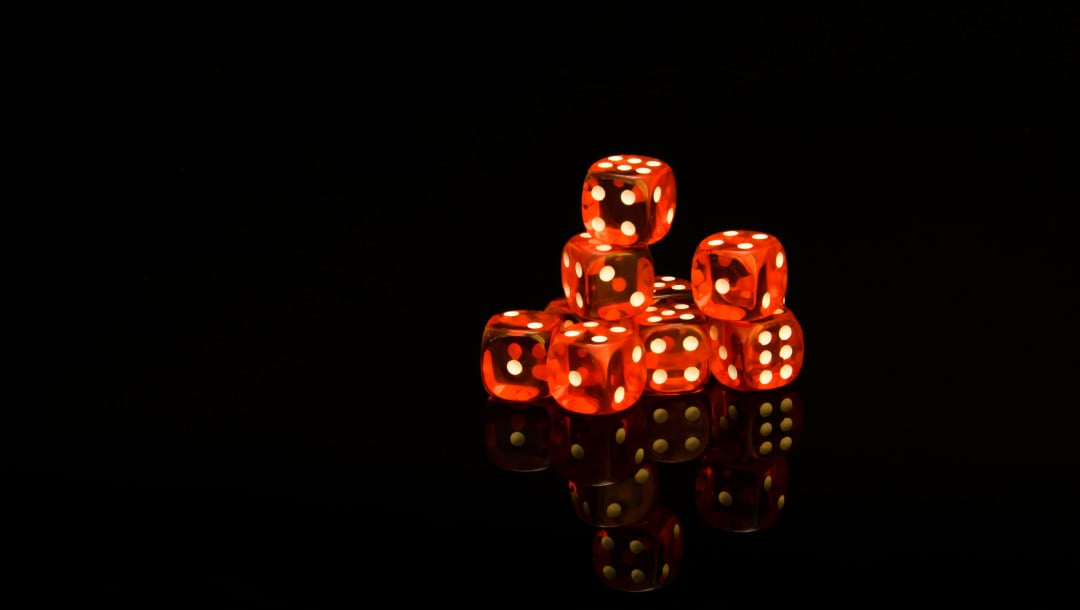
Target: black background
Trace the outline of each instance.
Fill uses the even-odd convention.
[[[575,607],[734,607],[735,603],[828,602],[859,607],[904,598],[1043,602],[1066,590],[1077,565],[1074,227],[1076,14],[1039,5],[922,12],[905,5],[848,11],[803,8],[748,11],[710,3],[668,4],[644,1],[619,4],[405,7],[334,14],[180,14],[145,20],[107,65],[117,84],[100,89],[128,154],[103,177],[105,203],[79,215],[86,244],[70,260],[90,281],[75,343],[61,358],[75,365],[71,408],[22,414],[12,429],[15,550],[24,571],[14,580],[39,595],[144,607],[323,608],[459,600],[487,607],[555,603]],[[651,248],[658,272],[687,276],[693,247],[706,235],[732,227],[769,231],[783,240],[790,264],[788,299],[806,333],[806,363],[797,385],[806,406],[806,434],[791,457],[792,486],[783,520],[769,531],[738,537],[689,524],[684,571],[670,588],[634,596],[605,590],[588,571],[589,529],[570,512],[564,482],[550,472],[509,473],[487,463],[481,445],[479,339],[486,318],[505,309],[542,306],[561,292],[556,263],[564,241],[581,229],[579,188],[591,161],[618,153],[653,155],[673,165],[680,195],[673,230]],[[686,472],[675,467],[662,479],[665,501],[684,512]]]

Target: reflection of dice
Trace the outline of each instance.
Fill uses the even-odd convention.
[[[703,312],[711,318],[729,320],[753,319],[768,315],[784,304],[788,280],[788,267],[784,248],[777,238],[767,233],[752,231],[732,230],[712,234],[704,238],[696,248],[692,260],[691,282],[695,300]]]
[[[785,455],[777,455],[770,459],[732,459],[711,447],[706,451],[697,467],[694,490],[696,511],[702,521],[714,528],[732,532],[750,532],[767,529],[775,525],[784,508],[788,486],[788,464]]]
[[[772,390],[752,391],[738,391],[712,383],[706,391],[710,412],[710,446],[722,455],[730,459],[752,458],[757,459],[790,454],[802,432],[804,419],[804,403],[793,385]]]
[[[487,456],[492,464],[503,470],[524,472],[542,470],[548,467],[550,462],[549,441],[552,416],[558,406],[550,397],[527,402],[502,400],[495,397],[489,397],[484,406],[484,440]]]
[[[704,390],[692,393],[665,395],[645,395],[640,401],[646,423],[648,457],[653,461],[670,463],[691,461],[702,455],[709,443],[710,437],[710,407],[708,395]]]
[[[610,483],[623,480],[637,472],[647,458],[646,448],[647,434],[643,411],[637,405],[618,413],[602,415],[586,415],[560,408],[553,412],[550,439],[550,466],[558,475],[582,485]]]
[[[581,200],[581,212],[584,227],[604,243],[626,246],[648,245],[661,239],[670,231],[676,207],[676,192],[674,175],[669,165],[655,158],[637,155],[615,155],[594,162],[587,171],[583,186]]]
[[[671,510],[659,504],[643,520],[622,527],[597,529],[592,541],[592,562],[596,576],[601,583],[610,588],[623,591],[646,591],[664,587],[674,581],[680,571],[684,552],[683,532],[679,517]]]
[[[655,506],[659,495],[656,465],[649,463],[645,463],[629,476],[617,482],[586,485],[570,480],[568,484],[571,504],[575,512],[584,523],[599,527],[620,527],[638,522],[646,516]]]
[[[785,386],[793,382],[801,370],[804,357],[804,340],[802,327],[790,308],[778,308],[768,315],[750,320],[711,320],[709,324],[709,335],[712,351],[710,362],[710,370],[713,377],[725,386],[742,390],[763,390]]]

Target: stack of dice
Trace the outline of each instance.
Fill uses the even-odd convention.
[[[611,587],[626,590],[646,590],[664,586],[676,576],[682,552],[681,526],[677,515],[657,504],[655,461],[678,461],[701,455],[709,441],[708,412],[688,402],[683,415],[691,427],[706,426],[704,434],[687,437],[685,445],[674,450],[649,442],[650,422],[665,424],[652,410],[650,419],[631,406],[671,396],[700,395],[711,378],[733,391],[782,388],[797,377],[802,363],[802,330],[784,301],[788,275],[784,249],[775,237],[756,231],[724,231],[704,238],[693,253],[689,281],[676,276],[657,276],[650,247],[670,232],[676,207],[675,177],[669,164],[644,156],[617,155],[595,161],[585,175],[580,208],[585,231],[571,237],[562,248],[560,264],[563,296],[551,300],[544,309],[514,309],[490,317],[482,333],[481,380],[492,400],[529,405],[552,399],[557,406],[549,440],[553,464],[569,481],[571,499],[580,518],[598,527],[593,543],[593,559],[598,577]],[[634,566],[622,566],[616,557],[634,557]],[[599,454],[598,462],[584,463],[585,454]]]

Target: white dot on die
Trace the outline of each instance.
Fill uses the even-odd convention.
[[[733,365],[729,365],[727,369],[727,373],[730,379],[733,380],[737,379],[738,375],[737,368]]]
[[[579,279],[583,277],[583,268],[581,262],[576,262],[574,269],[575,276]]]
[[[622,403],[625,398],[626,394],[625,387],[620,386],[614,390],[613,399],[616,404]]]
[[[604,343],[608,341],[608,337],[604,335],[593,335],[590,340],[594,343]]]
[[[580,386],[583,380],[582,375],[577,371],[570,371],[568,375],[568,381],[572,386],[576,387]]]
[[[620,226],[620,230],[624,235],[628,236],[632,236],[636,234],[636,226],[630,221],[624,221]]]
[[[674,214],[676,208],[672,207],[668,209],[665,220],[669,225],[673,223]]]
[[[724,231],[722,234],[729,237],[738,235],[739,232],[736,230],[727,230],[729,231]]]
[[[763,240],[768,238],[769,237],[767,234],[763,233],[756,233],[751,236],[751,238],[757,240]]]
[[[523,365],[517,360],[511,360],[506,363],[506,368],[507,372],[514,376],[519,375],[523,370]]]
[[[591,219],[590,224],[590,228],[595,232],[599,233],[603,231],[606,227],[606,223],[603,218],[598,216]]]
[[[640,554],[644,549],[643,543],[638,540],[634,540],[630,542],[629,547],[630,551],[636,554]]]
[[[584,299],[582,294],[580,293],[579,293],[575,295],[575,302],[576,306],[580,309],[584,308]]]
[[[615,546],[615,542],[611,536],[605,536],[601,542],[602,546],[607,550],[613,550]]]
[[[763,384],[767,384],[771,383],[773,376],[772,371],[766,370],[761,372],[759,379],[759,382]]]
[[[781,347],[779,354],[782,360],[786,360],[790,358],[793,353],[793,347],[789,345],[785,345]]]
[[[745,250],[751,249],[754,247],[753,244],[744,242],[737,245],[738,249]]]
[[[662,165],[662,163],[658,161],[654,160],[646,161],[646,165],[652,167],[658,167]]]
[[[524,445],[526,438],[524,434],[519,431],[516,431],[510,434],[510,444],[516,447],[520,447]]]
[[[612,250],[612,245],[608,244],[600,244],[596,245],[595,249],[600,252],[607,252]]]
[[[775,260],[775,266],[778,268],[782,268],[784,264],[784,253],[777,253]]]
[[[505,311],[503,315],[507,317],[516,317],[521,314],[519,313],[521,312],[514,310],[510,310],[512,311]]]
[[[612,326],[608,329],[614,333],[621,333],[628,332],[627,328],[623,326]]]
[[[526,326],[528,327],[527,328],[535,330],[543,327],[543,323],[536,321],[532,321],[534,322],[529,322]]]
[[[615,277],[616,273],[614,267],[610,265],[606,265],[600,269],[598,276],[600,280],[605,282],[609,282]]]
[[[696,367],[691,366],[686,368],[683,373],[684,378],[689,382],[693,382],[697,381],[700,377],[700,370]]]
[[[684,417],[687,421],[694,422],[698,420],[701,416],[701,412],[699,408],[694,406],[690,406],[692,407],[688,407],[684,413]]]
[[[715,281],[714,286],[717,293],[722,295],[728,293],[730,289],[730,285],[729,281],[725,278],[720,278]]]
[[[657,338],[652,340],[649,344],[649,349],[651,352],[659,354],[664,352],[666,349],[666,344],[663,339]]]
[[[651,173],[652,169],[645,167],[640,167],[635,169],[635,171],[640,174],[647,174]]]
[[[781,367],[780,371],[780,375],[782,379],[788,379],[792,377],[794,370],[790,364],[786,364]]]
[[[642,162],[642,158],[632,157],[627,159],[627,162],[633,164],[639,164]]]
[[[772,340],[772,333],[769,331],[762,331],[758,337],[758,343],[763,346],[769,345]]]
[[[668,411],[662,407],[654,410],[652,416],[653,420],[657,423],[662,423],[666,422],[669,416]]]
[[[645,295],[640,291],[635,291],[630,298],[630,304],[635,307],[641,307],[645,302]]]
[[[615,167],[619,170],[622,171],[627,171],[631,169],[631,166],[627,164],[621,164]]]
[[[655,201],[659,201],[661,197],[662,193],[662,190],[660,186],[658,186],[654,188],[653,195],[653,200]]]
[[[759,356],[759,361],[761,365],[768,365],[772,360],[772,352],[766,350],[762,352]]]
[[[722,360],[726,360],[728,356],[728,352],[726,346],[720,346],[717,351],[718,357]]]
[[[636,202],[636,198],[634,192],[630,189],[624,189],[620,194],[620,199],[623,204],[628,206],[632,205]]]
[[[720,239],[711,239],[706,242],[707,245],[713,247],[721,245],[725,242],[724,241]]]
[[[605,197],[606,193],[604,188],[600,185],[596,185],[591,189],[590,194],[592,198],[596,201],[602,201]]]
[[[730,506],[733,501],[733,497],[729,492],[725,491],[721,491],[718,495],[717,499],[719,503],[723,506]]]
[[[668,379],[668,375],[666,371],[662,369],[658,369],[653,372],[652,379],[653,383],[660,385],[665,383]]]
[[[781,340],[786,340],[790,339],[793,333],[792,327],[788,325],[784,325],[779,329],[778,334]]]
[[[767,310],[770,308],[771,299],[771,295],[769,293],[765,293],[762,298],[762,309]]]
[[[691,352],[696,350],[699,346],[699,341],[697,337],[693,336],[688,336],[683,339],[682,346],[685,351]]]
[[[641,346],[635,346],[631,354],[632,361],[635,363],[640,362],[643,355],[643,350]]]

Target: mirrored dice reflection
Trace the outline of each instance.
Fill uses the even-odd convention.
[[[770,390],[740,391],[710,381],[701,391],[671,395],[645,394],[629,410],[592,416],[563,409],[551,396],[525,402],[488,397],[484,405],[484,446],[490,463],[505,471],[530,472],[549,470],[567,482],[569,508],[577,519],[595,529],[591,550],[595,577],[607,588],[624,591],[645,591],[666,587],[681,571],[687,519],[709,530],[742,534],[771,529],[782,517],[790,486],[788,460],[799,445],[804,423],[804,405],[796,384]],[[685,506],[669,507],[660,500],[667,468],[683,468],[693,476],[672,478],[693,486],[692,490],[676,490],[675,497],[693,498]]]

